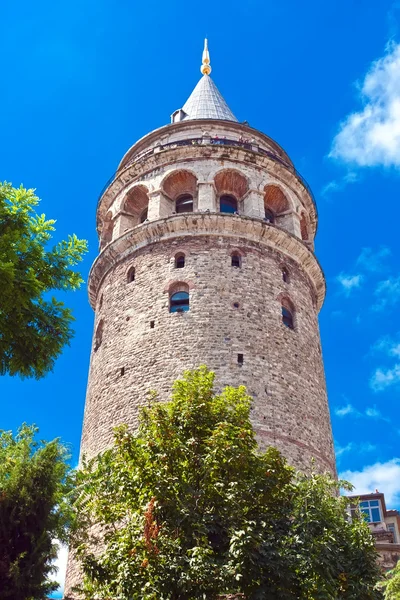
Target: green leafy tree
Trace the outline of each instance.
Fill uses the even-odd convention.
[[[9,431],[0,431],[0,600],[43,600],[59,586],[49,578],[55,569],[52,562],[57,555],[57,545],[54,540],[66,541],[66,534],[70,514],[65,499],[70,488],[69,468],[67,462],[69,457],[67,448],[57,439],[47,443],[34,441],[38,429],[32,426],[23,425],[15,436]]]
[[[79,273],[70,269],[79,262],[87,249],[87,242],[72,235],[49,250],[48,246],[54,229],[55,220],[46,220],[45,215],[39,215],[34,211],[40,201],[32,189],[27,190],[22,187],[14,189],[10,183],[0,183],[0,373],[40,378],[53,368],[55,360],[72,336],[71,323],[73,319],[71,311],[62,303],[49,295],[54,290],[76,290],[83,281]]]
[[[392,571],[390,571],[381,586],[384,591],[384,600],[400,600],[400,560]]]
[[[152,402],[142,412],[139,430],[133,435],[123,426],[116,430],[115,445],[78,471],[75,503],[76,521],[72,544],[81,562],[85,576],[82,592],[85,598],[117,598],[121,600],[212,600],[222,595],[241,593],[249,600],[324,599],[368,600],[382,597],[374,588],[379,575],[374,546],[367,524],[362,520],[348,521],[346,509],[347,501],[337,495],[339,484],[328,477],[315,474],[309,477],[295,473],[276,449],[258,450],[250,418],[251,399],[243,388],[228,387],[218,396],[213,391],[214,374],[202,367],[175,381],[172,401],[165,403]],[[101,531],[102,543],[94,537],[94,531]]]

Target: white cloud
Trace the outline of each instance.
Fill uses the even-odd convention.
[[[363,452],[369,452],[376,451],[377,447],[377,446],[368,442],[367,442],[360,445],[360,450]]]
[[[354,446],[352,442],[351,442],[344,446],[340,446],[339,444],[335,443],[335,450],[336,458],[339,459],[342,455],[351,451],[353,451],[352,450]]]
[[[350,452],[361,454],[368,452],[376,451],[376,446],[368,442],[366,443],[357,444],[350,442],[345,446],[341,446],[335,441],[335,450],[336,458],[339,459],[341,458],[343,454]]]
[[[383,416],[378,408],[377,408],[375,404],[373,407],[368,407],[365,409],[365,413],[364,413],[366,417],[378,420],[389,421],[389,419]]]
[[[393,166],[400,169],[400,44],[390,43],[387,48],[385,55],[371,64],[363,82],[360,86],[360,94],[364,107],[361,111],[349,114],[341,124],[338,132],[333,141],[330,156],[360,166]]]
[[[357,265],[367,271],[376,273],[384,271],[386,267],[383,262],[385,258],[391,255],[391,251],[388,247],[382,246],[379,250],[375,251],[368,247],[363,248],[356,262]]]
[[[385,369],[381,368],[377,368],[373,374],[370,380],[370,386],[372,390],[376,392],[383,391],[387,388],[391,386],[400,384],[400,364],[395,364],[393,368],[389,368]]]
[[[335,278],[342,287],[342,292],[348,297],[354,289],[358,289],[360,287],[364,277],[360,274],[352,275],[348,275],[341,273]]]
[[[68,550],[66,546],[57,541],[59,548],[57,559],[54,562],[54,564],[58,569],[56,574],[52,574],[52,579],[56,580],[59,584],[59,589],[56,597],[63,597],[65,580],[68,554]]]
[[[390,348],[390,355],[393,356],[400,357],[400,341],[399,343],[392,344],[394,345]]]
[[[344,175],[344,176],[337,180],[333,180],[329,182],[322,188],[321,192],[321,196],[325,197],[330,195],[333,193],[338,192],[344,190],[349,184],[357,182],[359,178],[358,174],[353,171],[350,171]]]
[[[381,416],[381,414],[379,410],[375,407],[371,408],[367,408],[365,412],[366,416],[369,417],[376,418],[380,418]]]
[[[385,494],[387,508],[397,507],[400,508],[400,458],[395,458],[384,463],[377,463],[365,467],[360,471],[355,471],[347,470],[339,474],[340,478],[350,481],[356,488],[352,493],[354,495],[375,492],[376,489]]]
[[[380,367],[375,370],[370,380],[370,386],[373,391],[377,392],[382,391],[389,387],[399,385],[400,383],[400,363],[396,363],[391,367],[386,368]],[[398,359],[400,358],[400,342],[388,335],[379,339],[371,348],[372,353],[377,351],[382,352],[388,356]],[[397,338],[400,336],[397,333]]]
[[[377,299],[376,303],[372,306],[373,310],[379,311],[396,304],[400,301],[400,277],[393,277],[379,282],[374,292]]]
[[[400,357],[400,342],[394,340],[389,336],[384,336],[377,341],[371,348],[372,351],[379,351],[383,352],[389,356],[394,357]]]
[[[387,418],[383,416],[375,404],[373,407],[368,407],[363,411],[356,409],[350,402],[348,404],[341,407],[336,407],[334,410],[335,415],[341,418],[348,416],[352,416],[358,418],[362,417],[365,418],[370,418],[378,420],[387,420]]]
[[[346,416],[350,414],[358,414],[358,410],[357,412],[354,407],[349,403],[348,404],[342,407],[336,407],[334,411],[336,416],[342,417]]]

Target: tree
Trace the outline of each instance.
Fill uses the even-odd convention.
[[[124,426],[116,430],[114,446],[84,465],[78,473],[75,501],[75,530],[72,543],[85,575],[81,591],[85,598],[117,598],[121,600],[211,600],[225,594],[243,593],[247,600],[276,599],[374,599],[382,597],[374,588],[379,575],[373,541],[366,523],[362,520],[349,521],[346,510],[347,500],[337,496],[339,483],[325,476],[314,474],[308,477],[296,473],[275,448],[259,453],[250,419],[251,399],[243,388],[228,387],[218,396],[213,391],[214,374],[202,366],[175,383],[171,402],[159,403],[154,398],[142,412],[139,430],[132,435]],[[93,535],[100,530],[103,543]]]
[[[387,577],[382,584],[382,588],[384,591],[384,600],[400,600],[400,560],[392,571],[387,574]]]
[[[57,545],[54,539],[66,541],[69,518],[68,504],[64,501],[70,488],[69,467],[67,463],[69,456],[67,448],[57,439],[47,443],[34,441],[38,429],[33,426],[23,425],[15,436],[9,431],[0,431],[0,600],[44,600],[48,594],[57,589],[58,583],[48,578],[55,569],[52,562],[57,555]]]
[[[45,215],[36,214],[35,209],[40,201],[32,189],[27,190],[22,187],[14,189],[10,183],[0,183],[0,373],[40,378],[53,368],[55,360],[72,337],[71,323],[73,319],[71,311],[62,303],[49,295],[54,290],[76,290],[83,281],[79,273],[73,271],[71,267],[77,264],[87,250],[87,243],[73,235],[50,249],[46,247],[51,239],[55,220],[46,220]]]

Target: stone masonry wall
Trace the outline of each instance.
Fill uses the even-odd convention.
[[[146,247],[120,263],[106,275],[99,293],[96,328],[102,320],[103,330],[101,344],[92,354],[81,450],[86,456],[93,456],[112,442],[112,427],[120,423],[136,426],[139,406],[144,403],[149,389],[156,389],[163,400],[169,397],[172,382],[186,370],[205,364],[217,373],[217,389],[225,385],[245,385],[254,399],[252,418],[261,446],[272,444],[281,449],[291,463],[307,471],[313,457],[319,470],[335,471],[329,415],[326,394],[317,316],[309,281],[297,265],[273,250],[264,249],[244,239],[238,239],[236,244],[222,237],[201,237],[189,236],[183,239],[156,243]],[[187,282],[190,288],[190,312],[169,314],[169,285],[175,281]],[[282,324],[280,298],[285,293],[295,305],[295,330],[289,329]],[[231,253],[235,249],[242,254],[242,268],[231,267]],[[174,268],[174,255],[178,252],[185,252],[185,268]],[[283,264],[289,269],[290,283],[283,283],[281,271]],[[135,266],[135,282],[127,283],[127,270]],[[241,367],[237,361],[239,352],[244,355],[244,363]]]
[[[143,404],[150,389],[158,390],[161,399],[169,399],[172,383],[183,371],[204,364],[216,372],[216,391],[227,385],[245,385],[254,400],[252,419],[261,448],[272,444],[279,448],[292,464],[303,470],[310,470],[313,457],[317,470],[335,472],[332,438],[322,359],[315,297],[310,280],[298,263],[272,248],[239,236],[235,238],[219,235],[197,235],[189,233],[178,238],[161,240],[131,251],[105,275],[98,292],[94,337],[81,447],[81,453],[91,458],[112,443],[113,427],[124,422],[134,429],[137,424],[139,407]],[[169,289],[174,282],[186,282],[190,290],[190,311],[185,313],[169,313]],[[295,306],[295,330],[290,330],[281,321],[281,295],[288,296]],[[80,579],[78,563],[70,555],[67,570],[66,599]],[[185,268],[175,269],[174,256],[179,252],[185,253]],[[231,267],[231,254],[234,250],[241,253],[241,268]],[[131,267],[135,267],[135,281],[128,283],[127,274]],[[289,271],[290,282],[285,284],[282,277],[282,266]],[[243,366],[238,365],[238,353],[244,356]]]
[[[216,392],[228,385],[244,385],[254,400],[251,416],[261,449],[271,444],[278,447],[292,465],[309,472],[314,458],[316,470],[336,472],[318,325],[318,310],[324,300],[325,284],[322,272],[311,250],[317,223],[315,206],[309,189],[293,168],[287,156],[273,141],[254,133],[258,146],[271,150],[273,156],[237,147],[205,145],[173,145],[157,151],[151,147],[171,141],[169,135],[182,139],[213,130],[217,125],[230,140],[232,132],[244,136],[241,124],[205,123],[179,123],[147,136],[130,150],[122,162],[126,164],[102,195],[97,211],[98,229],[103,234],[102,251],[93,266],[89,279],[89,296],[96,315],[80,455],[92,457],[112,444],[114,426],[124,423],[136,429],[140,407],[146,402],[148,390],[155,389],[163,401],[169,399],[172,384],[184,371],[205,364],[216,373]],[[185,169],[195,175],[194,214],[174,215],[174,201],[165,195],[164,182],[172,172]],[[219,214],[216,179],[226,169],[239,171],[247,180],[247,191],[240,194],[240,216]],[[282,189],[290,208],[279,215],[274,226],[263,221],[265,185],[274,185]],[[190,311],[182,313],[169,313],[169,292],[174,283],[184,282],[190,290]],[[148,222],[137,224],[143,206],[139,197],[135,219],[127,213],[127,197],[140,185],[148,196]],[[78,563],[70,556],[67,569],[66,599],[80,579]],[[290,330],[282,323],[281,302],[286,298],[295,306],[295,328]],[[308,245],[301,240],[300,219],[304,211],[308,221]],[[179,252],[185,254],[185,268],[175,269],[174,256]],[[241,268],[231,267],[231,255],[234,250],[241,254]],[[128,160],[132,153],[147,151],[151,151],[132,163]],[[134,266],[135,280],[128,282],[128,272]],[[282,267],[289,272],[289,283],[283,280]],[[243,355],[243,365],[238,362],[238,354]]]

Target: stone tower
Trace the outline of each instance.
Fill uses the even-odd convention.
[[[111,443],[113,426],[123,423],[136,427],[139,407],[145,402],[148,389],[157,389],[162,399],[168,398],[172,382],[186,369],[205,364],[216,373],[217,387],[245,384],[254,401],[252,417],[261,446],[276,445],[296,467],[307,470],[313,457],[319,470],[336,472],[319,334],[318,312],[324,300],[325,284],[323,272],[314,254],[314,240],[317,224],[317,211],[311,190],[280,146],[269,137],[236,119],[210,77],[211,69],[207,43],[203,54],[202,77],[183,107],[173,113],[171,123],[152,132],[134,144],[124,156],[115,175],[100,198],[97,209],[97,225],[100,238],[100,252],[89,274],[89,295],[96,317],[81,447],[81,452],[90,458]]]
[[[96,214],[101,250],[90,271],[89,295],[96,317],[80,454],[92,457],[112,443],[113,427],[124,422],[135,429],[139,408],[146,400],[148,389],[156,389],[163,400],[169,397],[172,382],[186,370],[205,364],[216,373],[217,387],[245,385],[254,399],[252,419],[261,446],[273,445],[279,448],[292,464],[303,470],[309,470],[312,458],[320,471],[336,472],[317,317],[325,296],[324,275],[313,251],[318,215],[311,190],[280,146],[269,137],[236,119],[212,80],[207,42],[203,54],[202,77],[183,107],[172,114],[172,123],[150,133],[130,147],[99,201]],[[65,596],[80,579],[77,562],[70,556]]]

